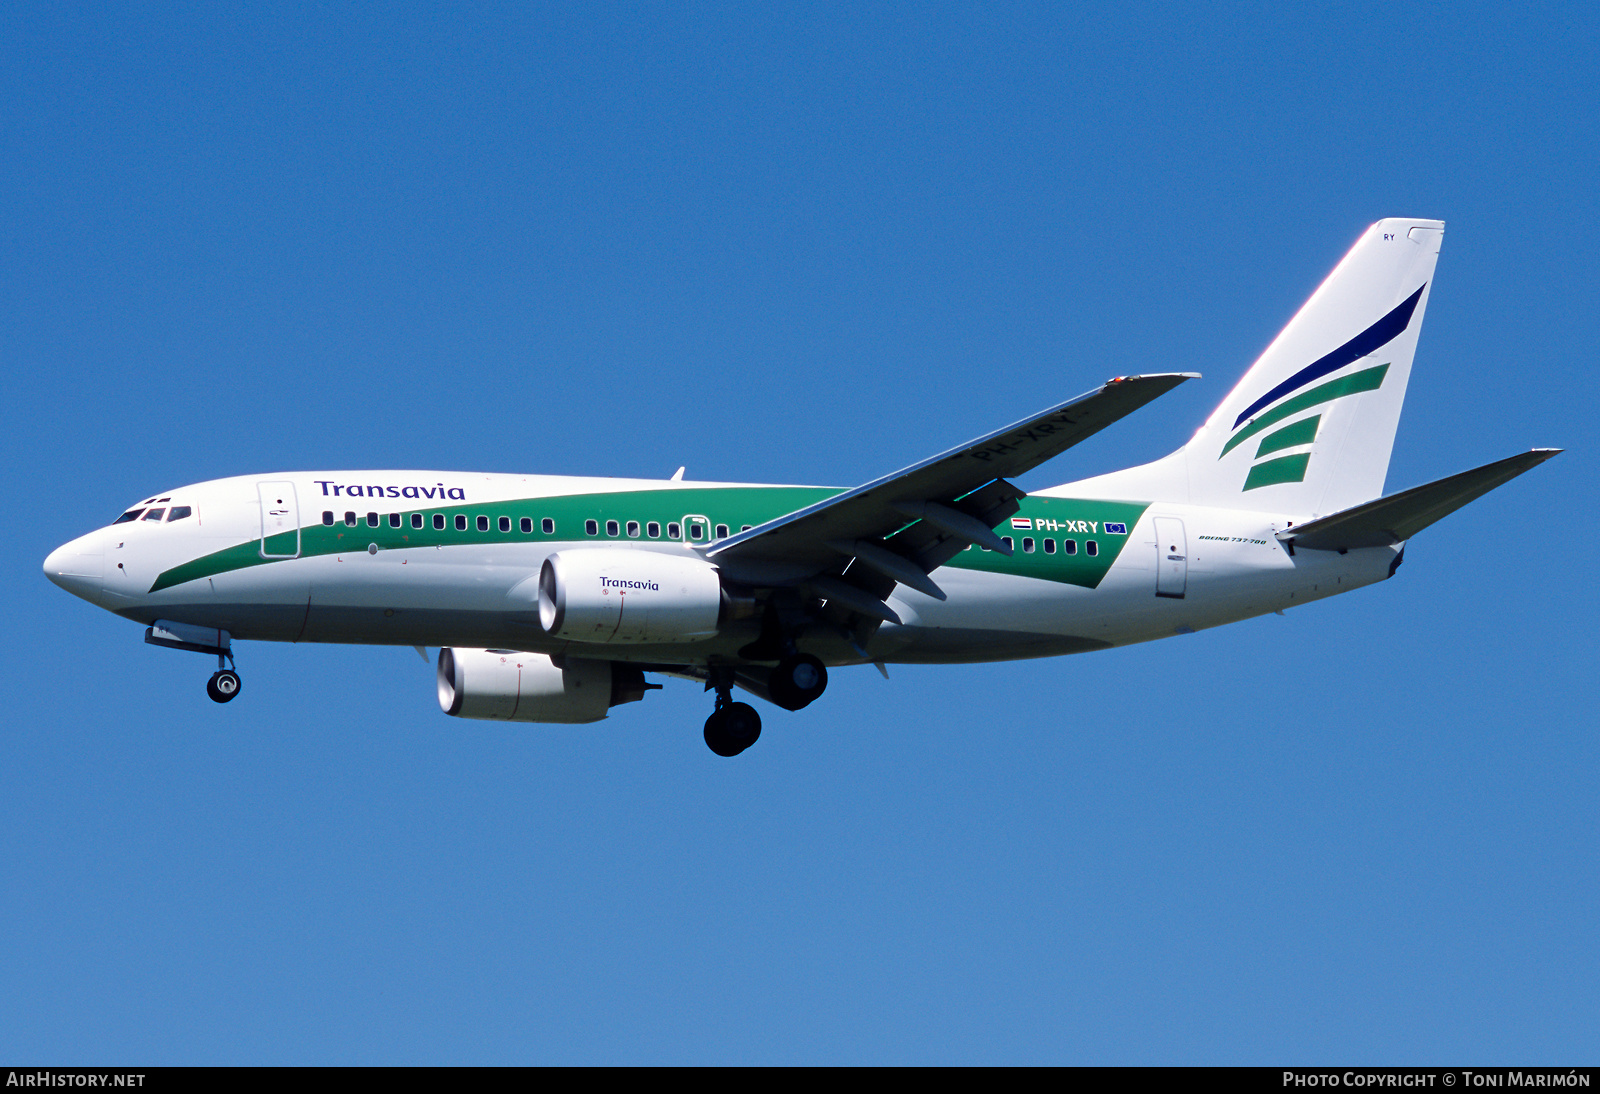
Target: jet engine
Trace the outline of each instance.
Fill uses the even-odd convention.
[[[566,658],[558,665],[547,655],[495,649],[446,649],[440,648],[437,676],[440,707],[448,715],[474,719],[571,724],[593,722],[606,718],[609,707],[642,699],[645,692],[661,686],[646,683],[641,669],[607,661]]]
[[[538,580],[539,621],[546,634],[557,639],[594,643],[646,643],[695,641],[715,636],[723,598],[718,569],[701,559],[645,551],[621,549],[577,549],[555,553],[544,561]]]

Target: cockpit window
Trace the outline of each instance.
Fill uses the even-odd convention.
[[[147,511],[143,519],[146,521],[160,521],[165,513],[165,508],[153,508]]]
[[[168,517],[168,522],[174,522],[191,516],[193,511],[191,506],[175,506],[170,511]]]
[[[144,510],[142,509],[133,509],[124,513],[113,522],[113,524],[121,524],[137,520]]]

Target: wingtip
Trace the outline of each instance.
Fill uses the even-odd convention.
[[[1202,374],[1195,372],[1182,372],[1178,373],[1140,374],[1114,377],[1107,381],[1107,386],[1129,382],[1173,381],[1180,382],[1188,380],[1201,378]]]

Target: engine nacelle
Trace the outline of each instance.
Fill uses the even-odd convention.
[[[547,655],[503,650],[441,648],[438,661],[438,692],[441,709],[452,716],[489,720],[575,724],[603,720],[611,706],[641,699],[645,691],[660,686],[647,684],[640,669],[607,661],[566,658],[559,667]]]
[[[698,558],[627,549],[577,549],[558,552],[544,561],[538,584],[539,621],[547,635],[564,640],[593,643],[645,643],[696,641],[715,636],[723,595],[716,567]]]

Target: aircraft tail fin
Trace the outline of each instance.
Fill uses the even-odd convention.
[[[1071,485],[1075,490],[1285,513],[1329,514],[1381,495],[1444,229],[1442,221],[1388,219],[1372,224],[1182,449],[1154,463]]]

